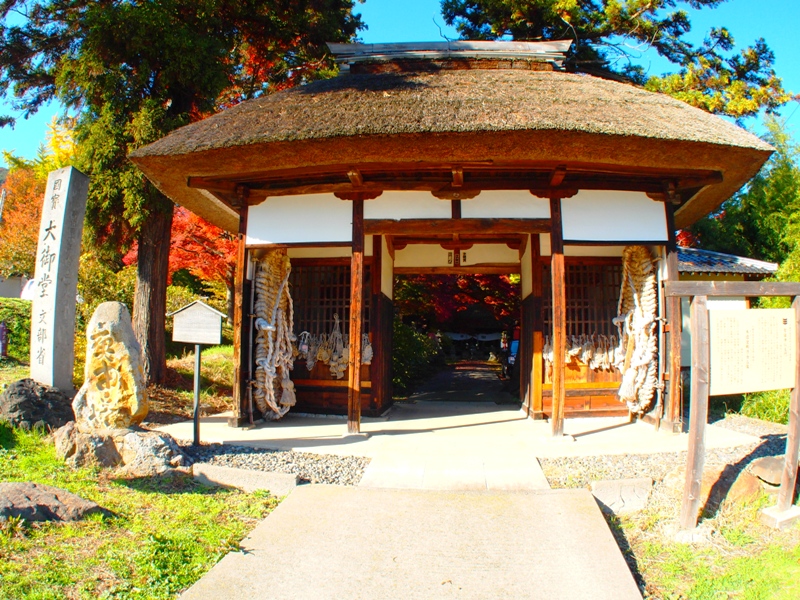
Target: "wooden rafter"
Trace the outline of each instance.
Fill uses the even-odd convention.
[[[310,194],[397,191],[429,191],[439,198],[453,200],[475,198],[482,190],[530,190],[535,194],[550,198],[553,190],[559,190],[559,197],[567,197],[569,192],[581,189],[598,190],[642,191],[656,198],[677,201],[685,189],[687,198],[702,187],[722,182],[722,173],[709,170],[659,169],[601,164],[577,163],[560,164],[543,161],[532,163],[521,162],[505,163],[478,162],[466,164],[372,163],[356,165],[333,165],[299,169],[266,171],[222,177],[189,177],[187,183],[189,187],[207,190],[231,207],[235,204],[239,185],[249,189],[249,204],[259,204],[270,196]]]

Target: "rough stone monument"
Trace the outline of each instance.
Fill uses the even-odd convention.
[[[74,357],[74,333],[78,269],[83,225],[89,181],[88,177],[70,166],[49,173],[44,200],[37,247],[34,296],[31,315],[31,378],[41,383],[69,392],[73,390],[72,380]]]
[[[147,394],[142,364],[141,348],[134,335],[130,315],[126,306],[118,302],[104,302],[97,307],[87,327],[87,344],[84,382],[72,403],[78,427],[85,429],[111,429],[126,428],[141,424],[148,412]]]
[[[107,302],[97,307],[87,328],[87,347],[84,383],[71,404],[76,418],[55,433],[56,454],[71,466],[97,465],[107,467],[119,467],[130,476],[152,476],[180,467],[187,467],[192,463],[168,434],[143,430],[138,427],[147,415],[148,405],[142,362],[141,348],[134,336],[129,311],[123,303]]]

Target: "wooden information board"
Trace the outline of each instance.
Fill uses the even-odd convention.
[[[722,395],[792,388],[795,384],[795,358],[796,348],[795,315],[793,309],[771,309],[715,310],[708,310],[709,317],[710,351],[710,395]]]

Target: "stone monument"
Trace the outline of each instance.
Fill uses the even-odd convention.
[[[118,302],[104,302],[97,307],[87,328],[87,344],[84,383],[72,403],[78,428],[83,430],[118,429],[139,425],[147,415],[148,409],[147,394],[142,364],[141,348],[134,335],[130,315],[126,306]]]
[[[153,476],[175,468],[191,466],[191,461],[168,434],[139,428],[148,412],[148,402],[142,363],[141,348],[134,335],[128,310],[124,304],[116,302],[106,302],[97,307],[87,328],[87,343],[85,379],[72,404],[76,422],[70,422],[56,432],[54,438],[57,456],[73,467],[92,465],[120,468],[123,473],[132,476]]]
[[[31,316],[31,339],[30,352],[31,378],[38,382],[69,392],[73,391],[74,334],[78,269],[83,225],[89,181],[88,177],[70,166],[49,173],[43,207],[37,246],[34,295]]]

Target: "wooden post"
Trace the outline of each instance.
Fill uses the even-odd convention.
[[[797,342],[800,338],[800,297],[794,297],[792,305],[794,310],[796,326],[796,375],[795,384],[791,394],[789,421],[789,427],[786,446],[785,460],[777,504],[777,511],[786,512],[793,504],[798,468],[798,452],[800,444],[800,343]]]
[[[247,339],[244,330],[248,320],[244,318],[244,285],[247,268],[246,232],[247,230],[248,206],[245,202],[240,210],[239,229],[237,237],[237,250],[234,289],[233,344],[233,363],[234,367],[233,382],[233,407],[232,416],[228,421],[228,425],[232,427],[240,427],[245,423],[247,413],[246,402],[247,397],[246,390],[248,383],[242,374],[246,371],[243,364],[243,357],[247,355],[242,347],[243,341]]]
[[[701,484],[705,457],[704,434],[707,419],[709,388],[709,324],[707,304],[707,297],[701,295],[692,298],[691,309],[692,356],[689,442],[685,485],[680,520],[680,528],[684,530],[696,528],[701,492]]]
[[[381,289],[382,264],[383,260],[382,251],[382,235],[372,236],[373,242],[372,260],[370,268],[371,288],[371,311],[370,328],[371,342],[374,349],[380,349],[382,344],[379,338],[382,334],[384,317],[380,295]],[[385,400],[384,395],[382,360],[378,358],[371,362],[369,369],[371,385],[370,391],[371,395],[370,409],[375,410],[381,409]]]
[[[542,312],[543,306],[542,297],[543,289],[540,238],[539,234],[533,234],[530,239],[531,247],[532,275],[532,295],[534,299],[533,345],[530,388],[531,392],[531,406],[534,419],[539,420],[543,419],[543,361],[542,357],[543,343],[543,316]]]
[[[681,346],[682,328],[681,297],[667,297],[666,302],[666,317],[669,327],[666,346],[667,350],[666,371],[668,373],[667,402],[665,406],[665,416],[674,433],[680,433],[682,429],[681,374]],[[674,207],[668,199],[665,203],[666,218],[668,230],[668,242],[666,248],[666,280],[671,281],[679,280],[678,262],[674,220]]]
[[[553,437],[559,437],[563,435],[564,427],[565,385],[566,365],[565,355],[566,349],[566,310],[565,273],[561,208],[561,198],[554,197],[550,199],[551,217],[551,276],[552,300],[553,380],[552,395],[551,428]]]
[[[361,406],[361,356],[363,277],[364,247],[364,199],[353,199],[352,241],[350,322],[349,335],[350,345],[348,371],[348,433],[353,434],[360,433]]]

